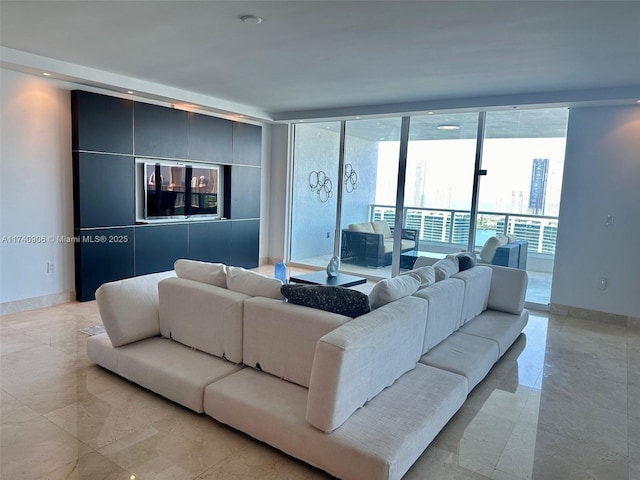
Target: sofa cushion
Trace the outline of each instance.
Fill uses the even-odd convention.
[[[492,273],[491,284],[487,308],[513,314],[519,314],[523,311],[528,281],[528,273],[524,270],[491,265]]]
[[[382,234],[384,238],[389,238],[393,237],[393,235],[387,222],[383,220],[381,221],[371,222],[372,227],[375,233],[380,234]]]
[[[178,277],[213,285],[218,287],[227,288],[227,278],[226,265],[221,263],[212,263],[183,259],[179,259],[174,264],[175,273]]]
[[[505,353],[518,337],[528,322],[529,312],[525,308],[520,315],[509,314],[492,310],[487,310],[473,320],[464,325],[460,330],[462,332],[493,340],[498,344],[500,357]]]
[[[354,318],[364,314],[371,310],[369,303],[369,297],[365,294],[361,292],[342,287],[335,286],[294,284],[289,284],[281,286],[281,293],[290,303],[318,309]]]
[[[435,276],[436,282],[444,280],[455,274],[459,272],[459,262],[457,257],[453,255],[447,255],[445,258],[440,260],[433,264],[433,267],[435,271]]]
[[[165,272],[140,276],[103,284],[96,292],[96,299],[101,318],[107,333],[114,347],[120,346],[150,337],[160,335],[160,330],[158,304],[158,284],[162,279],[175,276],[173,271]]]
[[[227,289],[235,291],[250,296],[258,296],[277,299],[283,299],[280,290],[282,286],[282,281],[256,272],[250,271],[240,267],[230,267],[227,267]]]
[[[348,230],[355,232],[366,233],[375,233],[375,232],[371,223],[372,222],[365,222],[363,223],[359,223],[351,224],[348,226]]]
[[[244,364],[308,388],[316,344],[321,337],[343,324],[350,321],[349,317],[268,298],[256,297],[245,300],[244,305],[243,357]]]
[[[495,254],[497,248],[504,245],[508,243],[508,236],[500,234],[489,237],[480,251],[480,257],[483,262],[487,263],[491,263]]]
[[[369,295],[369,299],[372,309],[375,309],[394,301],[413,294],[420,288],[420,280],[413,276],[404,275],[404,276],[399,275],[392,278],[382,280],[375,284]]]
[[[477,259],[475,253],[471,252],[463,252],[456,255],[458,259],[459,267],[460,272],[470,269],[476,266]]]
[[[401,273],[400,275],[408,275],[412,276],[416,278],[420,281],[420,289],[425,288],[435,283],[435,269],[431,266],[422,266],[424,267],[415,268],[406,272]]]
[[[223,357],[234,363],[242,363],[243,359],[242,347],[243,325],[243,302],[248,296],[238,292],[183,278],[169,278],[158,283],[161,334],[183,344],[219,357]]]
[[[499,355],[498,345],[495,341],[459,332],[455,332],[419,359],[421,363],[467,377],[469,392],[482,381],[498,359]]]
[[[455,274],[452,278],[458,279],[463,281],[465,285],[461,319],[463,324],[472,319],[481,313],[487,308],[493,270],[488,266],[481,265]]]
[[[439,343],[460,327],[462,323],[462,309],[464,294],[464,282],[459,279],[453,278],[449,278],[422,289],[412,295],[428,302],[428,311],[426,328],[423,346],[423,353],[425,353],[431,348]]]

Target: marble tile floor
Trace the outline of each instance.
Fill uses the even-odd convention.
[[[0,317],[0,478],[13,480],[32,479],[130,480],[135,479],[322,479],[331,477],[204,415],[198,415],[90,363],[85,354],[86,336],[80,329],[101,324],[95,302],[66,304]],[[536,479],[640,480],[640,329],[533,312],[524,333],[470,396],[464,405],[404,477],[408,480],[490,479],[507,480]]]

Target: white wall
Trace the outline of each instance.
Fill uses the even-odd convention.
[[[640,315],[640,106],[622,107],[576,108],[570,111],[565,165],[551,303],[635,317]],[[604,291],[597,288],[600,277],[608,278],[608,286]],[[605,222],[607,215],[615,215],[614,225],[606,227]]]
[[[70,97],[69,89],[54,81],[8,70],[2,69],[0,73],[1,92],[0,201],[0,303],[67,293],[74,291],[73,244],[55,243],[50,237],[60,235],[73,236],[72,189],[71,124]],[[13,236],[37,236],[34,240],[42,243],[28,243]],[[54,262],[54,273],[47,273],[47,262]]]

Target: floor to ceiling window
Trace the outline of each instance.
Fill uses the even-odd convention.
[[[425,255],[435,260],[449,253],[466,250],[471,244],[478,252],[491,235],[510,234],[528,243],[527,269],[531,280],[526,301],[548,305],[557,227],[568,114],[567,109],[512,110],[506,111],[426,114],[403,119],[409,124],[405,158],[401,159],[401,118],[383,118],[295,125],[291,216],[290,261],[316,267],[325,267],[332,255],[341,256],[343,271],[375,277],[389,277],[395,271],[410,267],[414,259]],[[404,178],[404,196],[400,199],[402,232],[395,232],[398,178]],[[363,244],[367,228],[382,236],[383,240]],[[480,178],[476,205],[472,205],[476,171],[487,171]],[[397,265],[392,265],[393,236],[402,251]],[[479,125],[484,120],[484,135],[478,139]]]

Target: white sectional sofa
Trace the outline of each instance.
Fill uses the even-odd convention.
[[[88,357],[101,366],[189,408],[212,417],[338,477],[349,479],[400,479],[462,405],[468,394],[516,339],[529,318],[523,306],[527,280],[526,271],[480,265],[457,273],[458,263],[445,258],[445,274],[437,264],[377,284],[369,296],[374,309],[355,318],[281,300],[279,281],[237,268],[178,260],[175,272],[148,275],[105,284],[95,293],[106,333],[88,338]],[[428,286],[437,271],[440,280]]]

